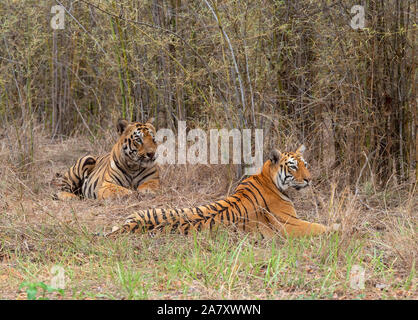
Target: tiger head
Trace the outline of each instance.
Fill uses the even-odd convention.
[[[271,163],[270,166],[270,175],[275,185],[280,191],[284,191],[290,187],[292,187],[298,190],[308,186],[311,180],[311,176],[309,171],[307,168],[307,163],[302,156],[302,154],[306,149],[304,145],[302,145],[294,152],[287,152],[281,153],[279,150],[275,149],[271,152],[269,159]]]
[[[155,139],[155,129],[152,123],[153,119],[149,120],[145,123],[135,122],[129,122],[126,120],[120,119],[117,123],[117,130],[120,136],[115,148],[117,148],[120,153],[121,160],[127,163],[128,166],[132,166],[149,167],[153,165],[156,159],[156,153],[157,145]]]

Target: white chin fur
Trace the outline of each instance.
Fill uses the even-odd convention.
[[[154,165],[154,161],[148,160],[150,161],[144,161],[140,162],[140,166],[143,167],[147,167],[147,168],[152,166]]]
[[[277,185],[279,189],[279,190],[284,191],[288,188],[288,185],[283,184],[279,176],[277,176],[276,183],[277,181]]]
[[[298,190],[302,189],[308,186],[310,184],[306,183],[303,183],[305,184],[297,184],[293,185],[294,188]]]

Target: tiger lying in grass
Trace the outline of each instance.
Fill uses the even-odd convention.
[[[117,130],[120,136],[110,153],[97,157],[89,155],[81,158],[61,177],[58,184],[61,188],[61,192],[53,197],[57,199],[63,200],[83,197],[97,199],[105,199],[132,194],[134,189],[141,192],[155,192],[159,187],[159,174],[158,169],[155,163],[157,145],[155,139],[155,129],[151,122],[142,123],[136,122],[130,123],[125,120],[119,120],[117,124]]]
[[[151,209],[139,211],[129,216],[121,227],[116,227],[106,236],[112,236],[126,232],[135,232],[140,233],[148,231],[157,231],[163,229],[188,234],[191,230],[198,231],[206,229],[212,230],[221,224],[252,232],[259,231],[265,237],[269,238],[279,232],[293,236],[317,235],[332,229],[321,224],[304,221],[297,217],[292,201],[283,192],[291,186],[298,190],[309,185],[311,177],[302,154],[306,148],[302,145],[296,152],[288,152],[282,153],[275,149],[271,153],[270,158],[264,163],[261,173],[249,177],[238,186],[235,193],[223,200],[217,201],[207,205],[183,209]]]

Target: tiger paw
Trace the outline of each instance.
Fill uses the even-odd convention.
[[[79,197],[72,193],[63,191],[56,194],[53,194],[52,197],[53,200],[70,200],[79,199]]]
[[[103,189],[99,190],[99,199],[125,199],[127,198],[134,193],[133,191],[123,187],[115,186],[111,186]]]

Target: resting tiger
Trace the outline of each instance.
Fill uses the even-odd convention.
[[[292,201],[283,192],[291,186],[298,190],[309,185],[311,176],[306,163],[302,156],[305,148],[302,144],[295,152],[286,152],[282,153],[275,149],[271,152],[270,157],[264,164],[261,172],[246,179],[237,187],[235,194],[210,204],[186,209],[151,209],[139,211],[129,216],[122,226],[113,230],[106,236],[112,236],[126,232],[132,232],[157,231],[163,229],[187,234],[192,230],[199,231],[205,229],[213,229],[221,224],[252,232],[259,231],[265,238],[270,238],[278,232],[294,236],[315,235],[323,233],[331,229],[323,225],[302,220],[297,217]]]
[[[117,130],[120,136],[110,153],[96,157],[89,155],[81,158],[62,176],[60,181],[61,191],[54,197],[61,200],[83,197],[97,199],[104,199],[127,195],[133,193],[132,189],[141,192],[155,192],[159,187],[159,172],[155,163],[157,146],[155,140],[155,129],[150,120],[145,123],[134,122],[130,123],[125,120],[119,120],[117,124]]]

